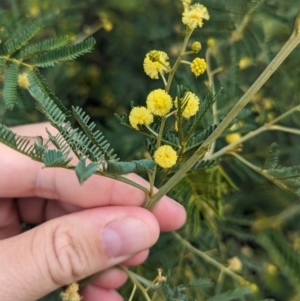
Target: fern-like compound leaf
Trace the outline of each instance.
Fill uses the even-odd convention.
[[[57,105],[53,102],[51,98],[44,94],[42,90],[37,87],[33,87],[35,88],[29,89],[29,91],[32,96],[36,101],[36,103],[37,109],[43,113],[51,123],[54,127],[56,124],[60,124],[64,122],[66,118],[66,116]]]
[[[265,170],[271,169],[275,169],[278,165],[279,152],[278,148],[277,143],[272,143],[267,154],[265,161],[263,165],[262,170],[267,169]]]
[[[98,130],[94,131],[95,126],[97,125],[93,122],[89,123],[90,118],[81,108],[77,107],[72,107],[72,111],[75,118],[77,120],[81,127],[84,132],[89,138],[93,145],[93,150],[97,151],[102,154],[104,154],[105,160],[116,161],[118,160],[115,154],[113,154],[113,149],[109,149],[110,145],[104,138],[103,134]]]
[[[34,146],[31,141],[27,138],[20,136],[17,135],[4,125],[0,123],[0,142],[17,151],[33,159],[34,160],[41,161],[41,152],[37,152]]]
[[[190,169],[190,172],[197,170],[201,170],[211,168],[216,166],[219,165],[220,161],[221,160],[202,160],[198,162]]]
[[[90,176],[96,172],[98,168],[98,164],[96,162],[92,162],[86,166],[86,159],[84,158],[85,159],[81,159],[77,165],[75,171],[78,179],[80,183],[81,184],[89,178]]]
[[[86,40],[77,44],[73,45],[69,45],[62,47],[58,49],[51,50],[41,55],[36,57],[36,58],[33,62],[34,65],[38,67],[45,67],[54,66],[57,62],[72,60],[86,53],[90,52],[95,44],[95,39],[91,37]]]
[[[277,266],[280,267],[284,274],[286,274],[288,278],[294,285],[298,289],[299,282],[300,268],[300,263],[299,254],[286,240],[278,231],[272,230],[268,230],[262,234],[259,238],[259,242],[266,250],[269,254],[272,259]]]
[[[5,68],[6,62],[7,61],[3,58],[0,58],[0,73],[2,73]]]
[[[60,150],[65,157],[67,157],[71,149],[67,142],[65,140],[59,132],[56,136],[53,136],[50,131],[46,128],[46,131],[48,135],[49,141],[55,146],[57,150]]]
[[[94,147],[89,137],[82,131],[79,128],[73,129],[69,121],[65,123],[56,123],[52,125],[60,132],[56,137],[49,135],[50,139],[57,148],[63,151],[71,149],[80,161],[81,159],[87,158],[93,162],[97,162],[97,164],[101,164],[101,163],[105,162],[105,156],[102,151],[98,151],[100,150]]]
[[[16,103],[17,97],[17,89],[18,79],[19,65],[14,63],[10,63],[7,68],[5,75],[4,83],[3,96],[4,101],[8,109],[12,109]]]
[[[72,157],[68,157],[63,154],[60,150],[54,150],[50,149],[52,150],[48,150],[43,157],[42,160],[45,165],[45,167],[66,167],[68,164],[72,159]]]
[[[193,119],[192,125],[189,127],[185,134],[185,136],[189,138],[190,137],[196,132],[197,128],[206,114],[211,108],[213,105],[218,99],[220,95],[222,90],[221,90],[217,92],[219,93],[214,94],[210,92],[206,97],[203,102],[200,106],[200,110],[197,113]]]
[[[61,110],[63,114],[67,117],[71,115],[71,112],[64,106],[62,102],[52,91],[49,87],[46,80],[42,75],[37,69],[33,70],[29,70],[28,73],[28,77],[30,84],[30,90],[36,90],[40,89],[43,94],[51,99],[51,103],[52,102]]]
[[[237,299],[250,294],[254,292],[249,288],[245,287],[247,288],[237,288],[231,291],[227,291],[223,293],[211,297],[206,301],[224,301],[237,300]]]
[[[188,284],[184,285],[182,286],[186,288],[201,287],[211,287],[213,284],[212,280],[209,278],[198,278],[200,279],[195,279],[189,282]]]
[[[215,130],[218,125],[219,124],[214,124],[212,125],[211,125],[196,135],[191,137],[186,146],[187,151],[192,150],[199,147],[206,139],[206,138],[210,136],[213,131]]]
[[[104,170],[108,173],[117,175],[121,175],[130,173],[135,172],[144,172],[142,171],[152,172],[154,171],[155,165],[154,161],[146,159],[141,159],[143,160],[136,160],[129,162],[121,162],[109,161],[108,160],[106,168],[104,165]]]
[[[4,44],[0,49],[0,53],[3,55],[10,56],[15,52],[20,49],[40,31],[42,27],[41,23],[37,22],[32,22],[32,23],[24,25],[25,24],[21,25],[22,27],[16,30]]]
[[[47,51],[60,48],[68,44],[70,40],[68,36],[62,36],[62,37],[47,39],[41,42],[36,43],[22,48],[16,55],[17,58],[20,59],[24,60]]]

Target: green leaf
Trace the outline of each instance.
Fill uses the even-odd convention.
[[[20,59],[24,60],[28,58],[41,53],[47,51],[63,47],[64,46],[69,43],[70,40],[68,36],[64,36],[62,37],[47,39],[41,42],[36,43],[32,45],[27,46],[20,50],[16,55],[17,58]]]
[[[50,98],[52,103],[53,103],[60,109],[63,114],[67,117],[71,115],[70,110],[69,110],[64,106],[62,102],[51,90],[48,85],[46,80],[42,75],[37,69],[33,70],[29,70],[28,73],[28,79],[30,83],[30,90],[38,90],[40,89],[44,95],[49,97]]]
[[[267,169],[265,170],[272,169],[273,169],[277,167],[278,165],[279,152],[278,148],[277,143],[272,143],[267,154],[264,164],[262,168],[262,170]]]
[[[197,128],[206,114],[211,108],[215,102],[216,102],[219,97],[221,93],[222,89],[215,94],[214,94],[210,92],[206,97],[203,102],[204,103],[200,103],[200,109],[193,119],[191,126],[188,126],[188,129],[186,134],[186,138],[189,140],[190,137],[196,132]],[[188,121],[187,126],[189,123]]]
[[[91,37],[86,40],[77,44],[65,46],[58,49],[51,50],[37,57],[33,62],[34,65],[38,67],[46,67],[53,66],[57,63],[61,61],[65,61],[72,60],[86,53],[90,52],[95,44],[95,39]]]
[[[189,171],[190,172],[197,170],[201,170],[211,168],[215,166],[219,165],[221,160],[219,159],[217,160],[202,160],[197,162]]]
[[[0,75],[2,73],[5,68],[6,63],[6,59],[2,58],[0,58]]]
[[[203,287],[211,287],[213,284],[212,280],[208,278],[198,278],[200,279],[195,279],[191,281],[186,285],[182,285],[182,287],[186,288]]]
[[[231,291],[227,291],[223,293],[213,296],[207,299],[207,301],[228,301],[237,299],[249,294],[253,293],[251,289],[249,288],[237,288]]]
[[[284,273],[287,277],[293,284],[298,291],[299,286],[300,264],[300,253],[295,250],[294,249],[283,236],[280,232],[273,230],[268,230],[260,236],[258,240],[260,244],[264,247],[273,261]]]
[[[43,162],[45,165],[45,167],[66,167],[68,164],[72,159],[72,157],[67,157],[59,150],[48,150],[45,154],[43,158]]]
[[[11,110],[14,106],[16,104],[17,96],[18,75],[19,69],[19,65],[14,63],[10,63],[7,68],[5,75],[4,84],[3,94],[3,98],[5,102],[7,108]]]
[[[119,175],[126,174],[133,172],[143,172],[141,171],[153,172],[155,167],[155,162],[151,160],[145,159],[141,159],[143,160],[137,160],[129,162],[120,162],[108,161],[106,166],[105,171],[111,174]]]
[[[2,54],[7,56],[12,54],[21,48],[31,39],[37,34],[42,27],[41,23],[37,22],[32,22],[29,24],[19,26],[23,29],[17,29],[4,44],[1,50],[0,50]]]
[[[81,185],[85,181],[93,174],[97,171],[98,167],[98,164],[95,162],[91,162],[87,167],[86,164],[86,159],[84,158],[85,159],[81,159],[77,165],[75,170],[76,172],[77,177]]]
[[[21,136],[19,136],[14,133],[8,128],[4,125],[0,123],[0,142],[17,151],[33,159],[34,160],[41,161],[41,154],[37,152],[36,151],[33,144],[32,144],[31,140]]]
[[[51,98],[44,94],[42,90],[37,87],[33,88],[30,88],[29,91],[30,93],[36,101],[37,109],[42,112],[53,125],[54,127],[56,124],[60,124],[64,122],[66,118],[66,116],[57,105],[53,102]]]
[[[104,155],[106,161],[109,160],[113,161],[111,160],[118,161],[117,156],[113,153],[113,149],[109,149],[110,145],[105,139],[104,135],[98,130],[94,131],[96,124],[92,121],[89,125],[88,123],[90,119],[90,118],[81,108],[77,107],[72,107],[72,111],[75,118],[78,122],[82,129],[86,135],[90,140],[92,144],[91,148],[90,146],[90,151],[96,159],[97,157],[102,158],[102,155]]]

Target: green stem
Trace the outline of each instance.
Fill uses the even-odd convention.
[[[229,154],[233,156],[237,159],[250,168],[255,171],[259,174],[267,179],[282,189],[287,191],[293,194],[298,197],[299,197],[299,195],[298,193],[291,189],[280,180],[285,179],[285,178],[281,178],[277,178],[269,174],[268,173],[267,171],[251,163],[241,156],[236,153],[233,152]],[[290,177],[298,177],[300,176],[298,175],[294,175]],[[286,178],[286,179],[290,178],[288,177]]]
[[[230,144],[211,155],[205,158],[211,160],[216,159],[231,150],[235,148],[235,146],[239,145],[252,138],[268,130],[276,130],[300,135],[300,131],[296,129],[291,128],[277,125],[273,125],[283,119],[287,117],[300,109],[300,105],[297,106],[284,113],[273,120],[267,124],[266,124],[254,131],[252,131],[247,134],[240,139]]]
[[[159,132],[157,138],[156,144],[156,148],[157,150],[160,146],[161,145],[164,128],[167,118],[166,116],[163,116],[161,120],[161,122]],[[150,187],[150,197],[154,196],[152,194],[154,190],[155,181],[157,170],[157,166],[155,166],[154,170],[150,178],[149,177]],[[146,208],[148,204],[148,202],[147,201],[145,204]]]
[[[242,283],[249,282],[245,280],[245,279],[226,267],[222,264],[215,260],[209,256],[204,252],[198,249],[193,246],[187,241],[180,236],[180,235],[175,232],[173,232],[173,234],[177,240],[179,240],[181,244],[197,255],[203,259],[207,262],[215,267],[225,274],[236,280],[240,283]]]
[[[190,37],[193,31],[191,28],[190,30],[187,26],[187,31],[184,39],[180,53],[172,69],[169,73],[167,84],[165,88],[165,90],[168,94],[170,89],[172,81],[177,69],[181,63],[182,59],[183,55],[184,57],[186,47]]]
[[[151,299],[146,290],[140,282],[136,279],[135,274],[130,271],[126,268],[122,266],[119,266],[120,269],[124,271],[133,283],[135,285],[139,288],[142,293],[147,301],[151,301]]]
[[[272,125],[274,126],[270,126],[269,129],[270,130],[274,130],[281,131],[294,134],[299,135],[300,135],[300,130],[292,128],[276,125]]]
[[[208,85],[210,90],[214,97],[215,95],[214,79],[213,74],[211,68],[210,60],[211,54],[211,47],[208,47],[207,51],[206,52],[206,61],[207,67],[206,71],[208,79]],[[217,122],[217,115],[218,117],[217,110],[217,102],[215,101],[212,107],[213,123],[216,124]],[[216,141],[214,141],[211,145],[210,149],[208,154],[212,154],[214,152]]]
[[[163,186],[159,190],[149,203],[152,206],[161,199],[162,196],[164,195],[181,180],[184,176],[197,161],[202,158],[204,154],[209,148],[211,144],[220,136],[232,121],[252,98],[263,85],[277,69],[280,65],[291,52],[300,42],[300,31],[294,30],[290,38],[275,57],[272,61],[258,78],[249,89],[232,109],[218,126],[213,133],[212,133],[186,162],[174,176]],[[299,13],[296,21],[297,23],[300,17]]]

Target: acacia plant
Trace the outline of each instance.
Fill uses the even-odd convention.
[[[132,102],[129,114],[114,114],[121,124],[145,137],[146,153],[144,157],[129,161],[120,158],[110,146],[109,141],[90,119],[89,115],[79,106],[66,107],[53,91],[40,70],[65,61],[73,60],[82,55],[91,52],[96,42],[92,37],[75,42],[67,36],[42,39],[38,36],[43,30],[45,18],[23,21],[12,31],[9,26],[9,18],[1,18],[2,26],[8,30],[1,31],[0,58],[0,70],[3,77],[3,99],[8,110],[23,103],[30,97],[35,101],[36,107],[59,133],[54,135],[47,129],[49,140],[44,141],[38,136],[35,141],[15,134],[5,124],[0,124],[0,142],[29,157],[44,164],[45,168],[62,168],[74,170],[81,185],[92,175],[105,176],[134,186],[145,192],[145,208],[149,209],[168,192],[186,206],[193,235],[187,230],[172,234],[174,240],[187,251],[205,262],[205,276],[197,277],[188,269],[178,270],[184,259],[164,275],[160,268],[154,281],[148,280],[146,276],[121,267],[128,275],[133,285],[132,291],[128,294],[128,300],[185,300],[246,300],[259,289],[252,279],[239,273],[243,262],[234,256],[226,267],[222,259],[201,250],[193,241],[199,234],[201,221],[205,220],[204,235],[218,231],[219,221],[230,223],[224,214],[224,196],[228,189],[236,190],[236,186],[222,166],[221,159],[229,156],[285,191],[300,196],[300,166],[287,167],[279,165],[279,153],[276,141],[270,145],[263,164],[254,164],[241,154],[241,146],[247,141],[266,131],[280,131],[299,135],[299,129],[279,125],[282,120],[300,109],[298,104],[259,127],[247,129],[244,122],[249,115],[249,110],[244,109],[270,77],[300,42],[300,13],[296,19],[294,27],[288,40],[262,73],[230,109],[224,103],[223,89],[216,84],[216,77],[224,71],[222,64],[218,65],[218,61],[212,62],[219,46],[217,39],[209,38],[205,53],[199,40],[193,40],[193,33],[200,32],[214,17],[206,6],[186,0],[181,0],[181,26],[184,30],[184,38],[178,50],[176,59],[172,60],[165,49],[149,49],[141,63],[147,76],[158,81],[160,86],[148,92],[143,105],[136,105]],[[287,272],[296,276],[300,263],[294,250],[275,231],[265,231],[263,235],[253,236],[249,234],[248,238],[268,250],[270,258],[281,265],[286,265]],[[263,1],[256,1],[245,14],[240,26],[233,32],[229,43],[233,44],[240,39],[249,21]],[[62,300],[80,300],[77,284],[72,284],[61,294]],[[130,172],[140,173],[148,179],[149,187],[142,187],[125,176]],[[205,85],[199,90],[187,82],[191,75],[200,80],[206,76]],[[172,280],[172,273],[179,274],[184,272],[188,275],[189,283],[179,284]],[[216,274],[210,271],[209,266],[219,271],[214,290],[208,289],[206,293],[204,288],[214,287],[210,277]],[[255,229],[262,229],[271,219],[265,218],[250,225]],[[219,138],[226,136],[226,146],[219,143]],[[201,186],[202,182],[212,184],[213,188]],[[251,222],[242,220],[241,224],[248,227]],[[245,59],[239,63],[246,65],[250,62]],[[173,255],[179,257],[180,251],[175,250]],[[76,120],[78,127],[73,126],[72,118]],[[182,79],[182,72],[187,72],[186,78]],[[234,283],[226,283],[224,277]],[[76,156],[76,165],[71,159]],[[69,297],[75,292],[75,299]],[[52,300],[50,295],[44,300]],[[294,294],[299,297],[299,291]],[[267,296],[257,294],[263,298]]]

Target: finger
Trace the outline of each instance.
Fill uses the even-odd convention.
[[[3,145],[0,145],[0,150],[3,155],[0,159],[0,164],[2,167],[0,174],[2,181],[0,181],[0,196],[5,197],[26,197],[36,196],[49,199],[54,199],[85,208],[110,205],[121,205],[142,206],[145,200],[145,195],[143,191],[125,183],[107,178],[98,176],[93,176],[86,181],[82,186],[79,183],[74,171],[56,168],[42,169],[42,164],[25,157],[17,153]],[[182,206],[165,196],[159,202],[154,211],[158,218],[162,231],[170,231],[175,230],[182,226],[185,220],[185,212]],[[133,173],[127,177],[144,187],[148,187],[149,183]],[[22,131],[22,134],[26,134],[25,126],[17,131]],[[15,174],[27,176],[20,176],[16,182]],[[39,125],[39,134],[41,134],[41,129],[43,126]]]
[[[159,226],[155,217],[147,210],[137,207],[125,207],[115,206],[89,209],[54,219],[22,234],[0,241],[0,261],[1,271],[0,275],[1,301],[26,301],[36,300],[59,287],[81,279],[95,273],[109,268],[124,261],[133,255],[152,246],[157,240],[159,233]],[[36,285],[32,291],[32,283]]]
[[[145,194],[143,191],[125,183],[101,176],[92,176],[82,185],[80,185],[74,171],[60,168],[43,168],[42,163],[36,162],[14,151],[3,145],[0,145],[1,157],[0,159],[1,173],[0,189],[2,197],[30,197],[34,196],[49,199],[54,199],[80,206],[86,208],[109,205],[134,205],[138,206],[142,205],[145,199]],[[142,181],[136,176],[130,176],[137,182]],[[17,180],[15,175],[20,175]]]
[[[20,233],[21,231],[21,225],[18,214],[16,209],[16,205],[13,199],[0,199],[0,240]]]
[[[93,281],[88,284],[89,285],[91,284],[100,288],[108,289],[109,290],[116,289],[122,286],[126,282],[127,278],[127,274],[123,271],[117,267],[113,267],[113,268],[108,269],[100,273],[100,275],[96,277]]]
[[[134,266],[139,265],[144,262],[147,258],[149,254],[149,250],[147,249],[148,250],[143,250],[143,251],[136,254],[135,254],[128,259],[122,262],[122,265],[125,266]]]
[[[29,197],[25,198],[19,198],[17,201],[19,211],[19,215],[22,222],[29,223],[41,223],[48,220],[70,213],[76,212],[82,210],[81,207],[66,203],[55,200],[47,200],[42,198],[36,197]]]
[[[101,288],[97,286],[92,285],[88,285],[87,287],[82,290],[82,292],[81,292],[84,297],[84,301],[106,300],[113,301],[121,301],[125,300],[120,296],[119,292],[118,294],[115,290],[109,290]]]

